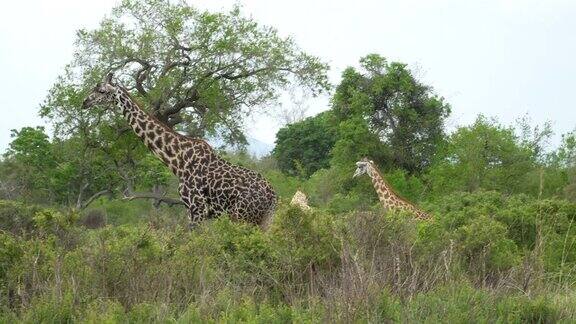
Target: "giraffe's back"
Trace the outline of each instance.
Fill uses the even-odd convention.
[[[270,216],[276,206],[277,200],[276,194],[269,182],[264,179],[259,173],[230,163],[217,157],[212,159],[207,166],[200,167],[197,176],[204,178],[206,185],[206,194],[209,207],[215,216],[225,212],[229,214],[234,220],[240,220],[260,225]]]

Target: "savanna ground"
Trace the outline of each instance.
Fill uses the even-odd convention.
[[[0,162],[0,322],[88,323],[191,322],[409,322],[413,323],[524,322],[535,323],[576,322],[576,132],[563,134],[560,145],[549,145],[553,127],[521,118],[515,125],[504,125],[496,119],[479,116],[474,123],[448,130],[445,123],[453,108],[428,85],[422,83],[405,63],[387,61],[382,55],[368,54],[343,72],[339,84],[331,86],[326,76],[328,65],[298,48],[294,42],[244,16],[238,8],[226,13],[202,12],[186,5],[159,0],[133,1],[123,1],[97,29],[78,31],[74,59],[53,86],[39,112],[54,130],[50,137],[41,126],[13,130],[13,139]],[[122,116],[105,106],[81,111],[81,102],[99,79],[111,68],[146,110],[176,130],[241,148],[246,142],[244,120],[257,108],[273,103],[281,89],[298,86],[314,94],[325,92],[332,97],[328,111],[302,120],[302,111],[281,111],[286,125],[276,134],[276,146],[268,156],[256,159],[241,151],[218,150],[226,159],[262,173],[275,187],[281,201],[269,231],[229,220],[226,214],[189,231],[183,206],[173,205],[177,181],[126,126]],[[366,156],[374,160],[396,191],[433,215],[432,221],[415,221],[410,214],[382,211],[369,178],[352,179],[356,161]],[[312,210],[305,212],[287,204],[298,188],[309,196]]]

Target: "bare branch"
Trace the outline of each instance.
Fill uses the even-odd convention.
[[[78,202],[77,207],[79,209],[84,209],[89,205],[95,200],[100,197],[104,195],[112,193],[109,189],[105,189],[96,193],[90,197],[84,202]]]
[[[135,85],[138,92],[140,94],[146,98],[148,98],[148,94],[146,90],[144,88],[143,83],[148,77],[148,75],[151,69],[151,65],[148,62],[140,61],[144,63],[142,63],[138,62],[143,66],[136,73],[136,85]]]
[[[256,70],[249,71],[242,73],[235,74],[231,73],[232,72],[222,74],[215,76],[215,79],[219,79],[223,78],[229,80],[234,80],[244,78],[246,78],[271,69],[268,67],[263,67],[265,68],[254,69]]]
[[[198,93],[196,89],[192,88],[189,92],[188,97],[181,100],[170,107],[164,110],[157,116],[166,121],[170,116],[175,114],[179,112],[183,109],[188,107],[192,107],[199,98]]]
[[[161,77],[165,76],[168,72],[177,67],[180,67],[189,66],[191,62],[190,58],[187,56],[185,56],[185,60],[183,61],[176,61],[172,62],[168,61],[169,62],[165,65],[160,74],[160,78]]]
[[[123,199],[126,200],[131,201],[135,199],[152,199],[156,201],[156,204],[164,203],[171,207],[175,205],[185,205],[180,199],[178,199],[167,197],[163,194],[157,193],[134,193],[131,189],[127,189],[124,193]]]

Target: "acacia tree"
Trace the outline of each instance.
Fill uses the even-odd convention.
[[[242,15],[238,6],[226,13],[214,13],[198,10],[181,1],[175,3],[165,0],[125,0],[105,18],[96,30],[78,30],[74,59],[66,68],[53,87],[41,109],[41,114],[52,121],[57,139],[78,136],[89,146],[95,149],[93,158],[108,161],[126,181],[126,189],[138,186],[133,166],[141,161],[146,151],[118,114],[110,113],[103,109],[80,110],[82,99],[107,71],[115,71],[120,81],[149,112],[172,128],[197,137],[217,136],[229,144],[245,144],[243,120],[257,108],[274,103],[280,90],[286,87],[299,86],[314,95],[328,89],[329,85],[326,76],[327,66],[317,58],[301,51],[291,39],[280,37],[273,28],[258,25],[255,21]]]
[[[279,89],[294,83],[302,85],[315,94],[327,88],[326,66],[317,58],[300,51],[292,40],[279,37],[274,29],[260,26],[252,20],[243,17],[237,7],[228,13],[201,12],[181,2],[174,4],[164,0],[151,0],[139,1],[127,0],[113,10],[112,16],[103,20],[99,28],[95,30],[80,30],[77,35],[75,59],[67,68],[66,72],[53,90],[45,107],[46,114],[62,108],[55,101],[69,90],[70,86],[91,88],[104,71],[116,70],[123,84],[136,95],[155,116],[170,126],[177,126],[195,136],[217,135],[233,143],[241,143],[245,140],[241,129],[243,118],[254,107],[269,103],[277,97]]]

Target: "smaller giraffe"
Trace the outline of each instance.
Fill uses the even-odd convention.
[[[421,210],[413,204],[396,194],[390,185],[385,180],[379,171],[374,162],[366,158],[364,158],[356,163],[357,167],[353,177],[356,177],[366,173],[372,179],[373,185],[377,193],[381,203],[386,210],[397,210],[408,211],[414,214],[417,219],[429,219],[430,215]]]
[[[292,205],[296,206],[305,211],[310,210],[311,208],[308,204],[308,199],[306,195],[301,191],[297,190],[294,195],[290,203]]]

